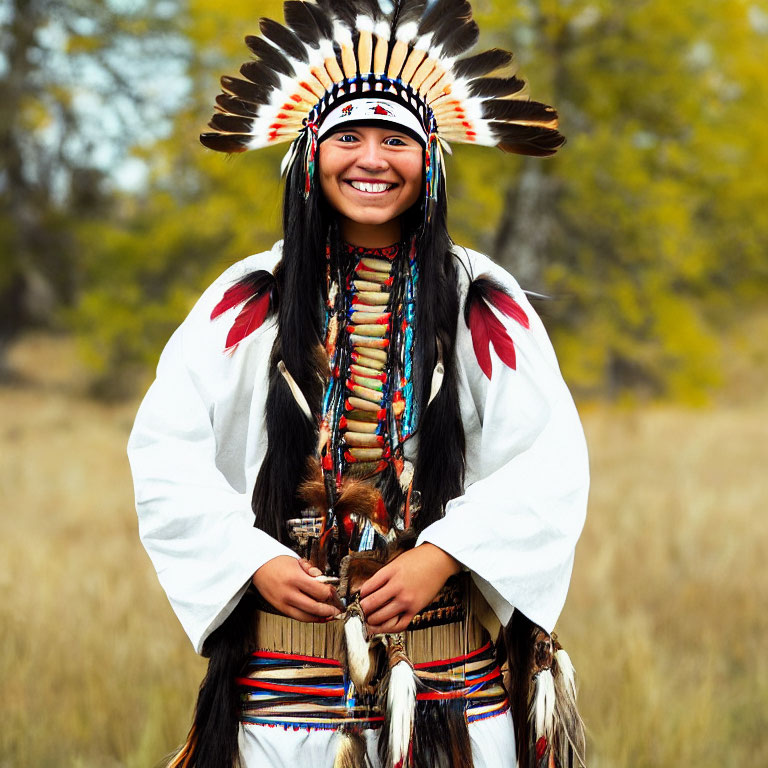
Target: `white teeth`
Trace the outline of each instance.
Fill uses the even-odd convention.
[[[372,193],[379,193],[387,191],[395,185],[384,183],[373,183],[367,182],[351,181],[350,184],[355,190]]]

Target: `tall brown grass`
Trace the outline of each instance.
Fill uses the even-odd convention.
[[[580,673],[582,710],[589,728],[591,768],[768,765],[768,662],[766,656],[768,585],[768,517],[763,510],[768,497],[766,408],[755,405],[692,411],[677,407],[589,408],[583,414],[592,454],[593,482],[589,520],[579,547],[571,593],[558,630]],[[106,407],[75,396],[49,365],[47,377],[0,393],[0,768],[152,766],[184,738],[202,666],[176,622],[138,541],[124,446],[136,406]]]

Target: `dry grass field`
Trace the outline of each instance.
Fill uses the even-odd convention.
[[[768,472],[768,407],[753,404],[702,410],[652,406],[623,409],[591,406],[582,412],[591,448],[594,481],[589,520],[578,553],[572,591],[558,630],[580,673],[582,709],[589,728],[591,768],[768,766],[768,570],[764,566],[768,545]],[[149,768],[185,735],[195,690],[203,669],[174,618],[137,539],[124,446],[136,404],[104,407],[76,395],[68,346],[34,339],[16,352],[16,366],[30,377],[25,386],[0,388],[0,768]]]

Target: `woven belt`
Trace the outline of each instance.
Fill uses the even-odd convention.
[[[243,723],[309,729],[336,729],[343,725],[365,728],[376,728],[382,725],[384,718],[373,697],[357,698],[338,661],[333,659],[278,652],[258,651],[250,656],[243,676],[237,679],[241,697]],[[465,717],[468,723],[507,712],[509,705],[492,643],[488,642],[479,649],[454,658],[413,664],[419,683],[416,701],[464,700]]]

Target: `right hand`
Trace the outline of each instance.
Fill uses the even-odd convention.
[[[275,608],[288,617],[305,622],[320,622],[330,620],[344,610],[333,586],[321,582],[314,578],[322,572],[291,556],[283,555],[269,560],[254,573],[252,581],[262,596]]]

